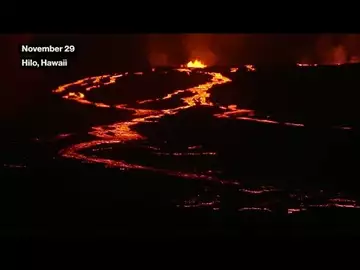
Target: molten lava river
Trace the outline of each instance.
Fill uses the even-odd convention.
[[[235,119],[242,121],[251,121],[266,124],[273,124],[301,128],[305,125],[300,123],[282,122],[256,116],[253,110],[245,109],[240,109],[235,105],[223,106],[210,102],[210,90],[213,86],[230,83],[231,79],[218,72],[209,71],[204,64],[197,60],[174,70],[176,72],[184,73],[188,75],[199,74],[207,75],[210,79],[205,83],[185,89],[177,90],[162,97],[152,99],[136,101],[136,106],[125,104],[108,104],[104,102],[91,102],[87,97],[90,91],[94,90],[98,91],[107,85],[118,84],[124,77],[132,75],[141,76],[147,74],[142,72],[106,75],[84,78],[74,82],[60,86],[52,92],[67,100],[80,103],[86,106],[95,106],[102,110],[113,109],[129,111],[132,115],[130,119],[108,125],[94,126],[88,133],[92,139],[71,145],[59,151],[59,155],[65,158],[74,159],[84,162],[103,164],[107,167],[114,167],[123,170],[144,170],[184,178],[215,182],[220,185],[228,185],[234,187],[239,194],[250,196],[263,196],[270,193],[279,194],[281,190],[272,186],[262,186],[255,188],[248,187],[236,179],[226,179],[219,176],[219,172],[215,170],[204,169],[203,171],[196,169],[189,171],[170,169],[138,164],[121,159],[109,158],[102,157],[100,153],[102,149],[110,149],[114,147],[124,147],[125,151],[134,148],[143,148],[152,155],[173,156],[216,156],[217,152],[207,151],[201,151],[202,145],[191,145],[187,147],[187,151],[179,152],[168,152],[150,143],[146,137],[136,130],[135,126],[144,123],[157,123],[162,118],[168,115],[175,115],[180,112],[196,106],[205,106],[211,108],[216,108],[219,112],[214,113],[212,117]],[[290,204],[286,210],[288,214],[306,210],[310,207],[334,207],[359,208],[358,203],[337,193],[328,197],[320,203],[304,202],[313,195],[308,193],[304,194],[295,189],[289,196],[294,199],[294,203]],[[177,206],[186,208],[194,207],[210,208],[217,211],[221,208],[221,196],[215,192],[211,195],[204,195],[207,191],[205,190],[182,202]],[[269,204],[260,203],[239,206],[237,211],[253,211],[272,212],[273,210]],[[166,109],[148,109],[148,104],[153,104],[172,99],[177,99],[181,101],[181,105]],[[252,64],[237,68],[231,68],[229,72],[236,72],[240,69],[250,72],[256,72],[256,68]],[[150,72],[157,73],[166,73],[166,71],[153,68]],[[319,195],[322,190],[314,192]],[[63,133],[62,137],[67,137]]]

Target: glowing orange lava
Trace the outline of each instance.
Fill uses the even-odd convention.
[[[105,109],[109,108],[132,111],[132,115],[131,119],[108,125],[95,126],[87,133],[93,136],[94,140],[80,143],[72,145],[60,151],[60,155],[64,157],[81,160],[86,162],[95,163],[101,163],[107,166],[116,167],[123,169],[139,169],[155,171],[186,178],[222,181],[209,171],[192,173],[173,171],[128,163],[122,160],[115,160],[84,154],[84,150],[106,145],[119,144],[123,144],[133,141],[148,139],[132,128],[139,123],[153,123],[167,115],[173,115],[183,110],[196,106],[215,106],[210,100],[210,94],[209,90],[214,86],[231,82],[231,80],[220,73],[201,70],[195,70],[192,68],[202,68],[206,66],[201,62],[196,60],[187,64],[190,68],[183,68],[175,69],[175,71],[190,74],[193,72],[204,74],[209,76],[209,81],[205,83],[186,89],[177,90],[162,97],[146,100],[140,100],[136,101],[137,106],[147,103],[154,103],[169,99],[178,98],[183,102],[179,106],[168,109],[162,109],[152,110],[144,108],[132,107],[127,104],[121,104],[111,105],[100,102],[92,102],[86,98],[86,94],[90,91],[98,89],[106,85],[117,83],[122,78],[129,75],[129,73],[97,76],[85,78],[59,87],[52,92],[61,94],[64,99],[75,101],[82,104],[90,105]],[[244,121],[251,121],[266,124],[276,124],[301,128],[305,124],[299,123],[282,122],[267,118],[264,119],[256,117],[255,111],[250,109],[239,108],[235,105],[219,105],[220,113],[214,114],[215,118],[229,118]],[[199,152],[180,152],[168,153],[159,149],[153,155],[180,156],[217,156],[216,152],[207,151]],[[253,65],[244,66],[247,71],[257,71]],[[137,72],[132,75],[143,76],[145,72]],[[179,98],[179,95],[186,93],[185,97]],[[349,127],[337,127],[343,129],[349,129]],[[154,68],[150,72],[156,72]],[[232,68],[233,71],[238,69]],[[147,148],[151,149],[152,145]],[[236,183],[232,180],[232,184]]]
[[[186,66],[189,68],[203,68],[207,67],[204,63],[199,60],[196,59],[196,60],[188,62]]]
[[[190,88],[183,90],[177,90],[163,97],[150,100],[142,100],[135,102],[138,104],[150,103],[169,99],[177,96],[182,93],[187,92],[192,95],[182,98],[183,105],[171,109],[155,110],[132,108],[125,104],[112,105],[113,108],[124,110],[128,110],[133,112],[133,118],[127,121],[115,123],[111,125],[93,127],[88,133],[98,139],[73,145],[60,151],[60,154],[64,157],[81,160],[92,163],[101,163],[107,166],[116,167],[123,169],[136,169],[149,170],[179,176],[185,178],[215,180],[220,180],[207,172],[201,173],[189,173],[172,171],[134,164],[130,164],[121,160],[115,160],[86,155],[82,153],[84,150],[111,144],[125,143],[136,140],[146,140],[146,138],[134,130],[132,127],[140,123],[149,122],[155,122],[164,116],[176,114],[180,111],[198,105],[214,106],[209,100],[210,95],[207,91],[215,85],[227,83],[231,80],[219,73],[213,72],[200,72],[210,76],[210,80],[206,83]],[[129,74],[125,73],[123,74],[107,75],[91,77],[76,81],[76,82],[58,87],[52,92],[63,94],[63,98],[75,101],[83,104],[87,104],[102,108],[110,108],[108,104],[92,102],[86,99],[85,93],[89,91],[97,89],[102,85],[114,84],[120,78]],[[182,156],[212,156],[218,154],[214,152],[203,152],[199,153],[189,152],[180,153],[176,152],[172,153],[160,152],[153,153],[157,155]],[[190,74],[192,70],[188,68],[181,68],[176,71]],[[80,92],[68,91],[75,86],[84,89]],[[143,75],[143,72],[136,72],[135,75]]]
[[[245,67],[247,70],[248,71],[252,72],[256,71],[256,69],[254,65],[245,65]]]
[[[85,78],[59,87],[52,92],[61,94],[62,98],[84,104],[106,109],[110,108],[129,111],[133,114],[128,120],[106,125],[94,126],[88,133],[94,139],[71,145],[61,150],[59,154],[64,157],[91,163],[101,163],[108,167],[116,167],[122,169],[129,169],[146,170],[184,178],[215,181],[221,184],[235,185],[239,193],[255,196],[262,196],[267,193],[279,192],[276,188],[263,186],[257,189],[241,186],[238,180],[222,180],[213,170],[196,171],[192,172],[176,171],[167,169],[129,163],[124,160],[117,160],[97,156],[95,152],[105,149],[111,149],[113,145],[122,145],[138,141],[147,141],[146,137],[133,128],[139,123],[153,123],[158,121],[166,115],[174,115],[182,111],[195,106],[216,106],[220,111],[212,116],[219,118],[227,118],[235,120],[257,122],[263,124],[274,124],[302,128],[305,124],[280,121],[269,118],[257,118],[254,110],[243,108],[238,108],[236,104],[224,105],[215,105],[210,100],[210,89],[214,86],[228,83],[232,81],[218,72],[212,72],[199,69],[207,66],[197,59],[174,71],[190,74],[194,72],[207,75],[210,79],[202,84],[190,88],[177,90],[162,97],[136,101],[136,107],[125,104],[119,104],[111,105],[100,102],[94,102],[87,99],[86,95],[91,91],[99,91],[103,86],[118,83],[120,79],[131,74],[127,73],[97,76]],[[218,156],[217,152],[204,150],[201,144],[189,146],[182,151],[167,152],[166,150],[151,145],[143,146],[135,146],[145,148],[155,156],[170,156],[174,157],[183,156]],[[217,212],[221,207],[221,199],[218,194],[213,198],[203,198],[198,195],[193,198],[184,202],[182,207],[189,208],[210,208]],[[318,205],[308,205],[308,207],[325,207],[360,208],[356,201],[338,197]],[[153,103],[176,98],[181,101],[179,105],[169,109],[155,109],[141,108],[142,104]],[[263,206],[244,206],[238,208],[238,211],[250,211],[271,212],[271,209]],[[287,209],[288,214],[293,214],[308,209],[301,201],[296,207]],[[254,65],[246,65],[240,68],[231,68],[230,72],[241,70],[248,72],[256,72]],[[59,134],[55,139],[68,138],[72,134]],[[132,75],[142,76],[147,73],[137,72]],[[342,129],[352,129],[349,127],[335,127]],[[152,68],[151,72],[162,72]],[[91,150],[92,154],[86,154],[86,150]],[[308,66],[305,64],[298,64],[298,66]]]

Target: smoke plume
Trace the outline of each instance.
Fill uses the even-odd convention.
[[[323,64],[327,64],[331,65],[342,64],[351,62],[352,63],[359,62],[360,50],[360,35],[356,34],[324,34],[317,38],[316,45],[315,57],[317,63]]]

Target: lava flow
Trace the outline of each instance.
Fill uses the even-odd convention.
[[[219,180],[215,176],[208,172],[200,173],[193,173],[177,172],[140,165],[128,163],[122,160],[116,160],[97,157],[83,154],[84,150],[105,145],[122,143],[123,144],[137,140],[144,140],[148,139],[136,131],[132,128],[139,123],[149,123],[157,121],[165,115],[172,115],[176,114],[180,111],[196,106],[215,106],[210,100],[210,94],[209,90],[214,86],[231,82],[229,78],[224,76],[220,73],[200,70],[207,66],[198,60],[188,62],[187,68],[183,67],[175,70],[179,72],[185,72],[188,74],[195,72],[209,76],[209,81],[203,84],[183,90],[178,90],[163,97],[147,100],[142,100],[136,101],[137,105],[141,105],[147,103],[153,103],[176,97],[183,93],[190,94],[186,97],[181,98],[183,105],[171,109],[153,110],[137,108],[133,108],[126,104],[122,104],[112,105],[99,102],[92,102],[86,98],[86,93],[94,89],[98,89],[106,85],[113,84],[123,77],[129,75],[129,73],[98,76],[86,78],[59,87],[52,92],[59,94],[63,94],[62,98],[85,104],[103,108],[113,108],[131,111],[133,118],[127,121],[119,122],[105,126],[95,126],[88,133],[96,138],[95,140],[79,143],[62,150],[59,153],[64,157],[71,158],[89,162],[106,164],[108,166],[119,167],[123,169],[141,169],[161,172],[188,178],[198,178],[212,180]],[[217,118],[230,118],[245,121],[253,121],[266,124],[275,124],[298,127],[303,127],[305,124],[299,123],[281,122],[267,118],[267,119],[256,118],[253,110],[237,108],[236,104],[227,106],[219,106],[222,112],[213,115]],[[206,155],[203,153],[175,153],[169,154],[164,153],[161,155]],[[245,65],[243,68],[248,71],[256,72],[254,65]],[[82,89],[82,91],[76,92],[69,91],[75,87]],[[239,68],[231,68],[229,72],[236,72]],[[143,75],[143,72],[136,72],[135,75]],[[157,71],[152,68],[152,72]]]
[[[106,85],[115,83],[121,77],[128,75],[128,73],[123,74],[107,75],[85,78],[72,83],[61,86],[52,92],[64,94],[63,98],[99,107],[107,108],[111,107],[119,109],[132,111],[134,118],[128,121],[120,122],[105,126],[99,126],[93,127],[89,134],[97,138],[96,140],[76,144],[60,151],[60,154],[65,157],[82,160],[87,162],[102,163],[108,166],[115,167],[119,167],[123,169],[141,169],[155,171],[188,178],[198,178],[211,180],[215,178],[212,175],[200,173],[190,173],[176,172],[134,164],[130,164],[124,161],[108,159],[85,155],[81,153],[85,150],[104,145],[121,143],[123,144],[135,140],[146,140],[146,138],[131,128],[137,124],[147,122],[153,122],[158,120],[165,115],[172,115],[177,113],[182,110],[198,105],[214,106],[209,100],[209,95],[208,90],[215,85],[227,83],[231,80],[219,73],[197,71],[209,76],[210,80],[206,83],[184,90],[179,90],[164,97],[158,99],[137,101],[137,104],[141,104],[159,101],[171,98],[181,93],[186,92],[191,93],[191,96],[182,98],[183,105],[172,109],[154,110],[132,108],[125,104],[119,104],[111,106],[108,104],[92,102],[86,99],[85,92]],[[69,92],[69,89],[75,86],[83,88],[84,92]],[[205,67],[204,64],[198,61],[194,61],[188,66]],[[176,71],[181,72],[191,73],[193,69],[185,68],[181,68]],[[176,155],[193,155],[190,153],[176,153]],[[137,73],[139,76],[143,73]],[[201,155],[207,153],[198,153]]]
[[[215,171],[207,170],[191,172],[181,171],[176,171],[168,169],[129,163],[124,160],[118,160],[100,157],[93,153],[89,155],[86,150],[95,151],[118,145],[125,146],[132,142],[147,142],[147,138],[135,130],[134,126],[141,123],[154,123],[166,115],[174,115],[179,112],[195,106],[207,106],[216,107],[223,112],[212,115],[217,118],[229,118],[244,121],[254,121],[266,124],[275,124],[300,128],[305,126],[301,123],[280,122],[272,119],[257,118],[254,110],[239,108],[235,105],[222,106],[213,104],[210,100],[210,89],[214,86],[228,83],[232,80],[218,72],[213,72],[202,70],[207,66],[200,61],[195,60],[180,68],[174,70],[178,72],[206,74],[210,80],[194,87],[175,91],[162,97],[146,100],[136,100],[136,108],[126,104],[118,104],[114,105],[98,102],[93,102],[87,99],[86,94],[95,89],[99,89],[104,86],[117,83],[122,78],[131,74],[128,73],[97,76],[82,79],[59,87],[52,92],[61,94],[64,99],[75,101],[82,104],[95,106],[101,108],[108,108],[132,111],[132,118],[128,120],[106,125],[95,126],[87,133],[95,139],[75,144],[61,150],[59,154],[64,157],[91,163],[101,163],[108,167],[116,167],[122,169],[131,169],[146,170],[184,178],[208,180],[223,184],[240,185],[236,180],[227,181],[219,178]],[[146,146],[136,143],[137,148],[147,148],[153,155],[160,156],[216,156],[217,152],[201,151],[202,145],[189,146],[185,152],[168,153],[159,147],[150,145]],[[154,103],[178,97],[182,101],[181,105],[168,109],[151,109],[141,108],[142,104]],[[192,203],[190,207],[201,207],[208,206],[218,210],[218,199],[210,203]],[[256,72],[256,68],[252,64],[241,67],[232,68],[228,71],[234,73],[241,69],[247,72]],[[266,189],[259,191],[253,191],[243,188],[238,191],[257,194],[265,192],[277,192],[272,189]],[[268,210],[263,207],[243,207],[238,211],[246,211],[259,209]],[[289,213],[304,210],[302,202],[298,208],[289,209]],[[144,72],[138,72],[133,75],[142,76]],[[353,207],[358,206],[354,204],[346,207]],[[153,68],[150,72],[158,72]],[[72,89],[81,89],[76,92]],[[187,95],[180,98],[183,93]]]

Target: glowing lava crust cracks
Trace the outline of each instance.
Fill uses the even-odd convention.
[[[84,104],[91,105],[102,108],[114,108],[122,110],[127,110],[132,112],[132,119],[112,124],[92,127],[88,134],[94,136],[94,140],[80,143],[70,146],[60,151],[60,155],[64,157],[81,160],[85,162],[96,163],[101,163],[107,166],[116,167],[123,169],[138,169],[155,171],[187,178],[212,180],[221,181],[211,171],[191,173],[170,170],[128,163],[123,160],[115,160],[84,154],[86,150],[90,150],[103,145],[122,144],[138,140],[145,140],[147,139],[132,128],[139,123],[152,123],[167,115],[173,115],[181,111],[197,105],[206,106],[215,106],[209,100],[210,95],[209,91],[213,86],[228,83],[232,80],[217,72],[212,72],[203,70],[207,65],[197,60],[195,60],[180,68],[174,71],[190,74],[193,72],[208,75],[210,79],[208,82],[183,90],[178,90],[163,97],[154,99],[137,101],[137,106],[147,103],[153,103],[176,97],[183,93],[189,94],[181,99],[183,105],[169,109],[152,110],[137,108],[133,108],[126,104],[111,105],[99,102],[92,102],[86,98],[86,93],[94,89],[98,89],[103,86],[113,84],[123,77],[129,75],[129,73],[98,76],[85,78],[59,87],[52,92],[57,94],[61,94],[64,99],[75,101]],[[273,120],[255,118],[254,110],[242,109],[238,109],[236,105],[231,105],[227,106],[218,106],[224,112],[213,115],[214,117],[221,118],[231,118],[246,121],[253,121],[268,124],[280,124],[288,126],[303,127],[303,124],[297,123],[280,122]],[[172,153],[172,155],[184,156],[193,155],[216,155],[216,153],[208,152],[187,152],[183,153]],[[254,65],[247,65],[243,68],[249,72],[256,72]],[[82,89],[81,91],[75,92],[70,91],[74,88]],[[231,68],[229,72],[237,72],[238,68]],[[142,75],[145,73],[137,72],[133,75]],[[151,72],[157,72],[153,68]],[[165,155],[171,155],[168,153],[162,153]],[[230,183],[234,184],[234,180]]]

